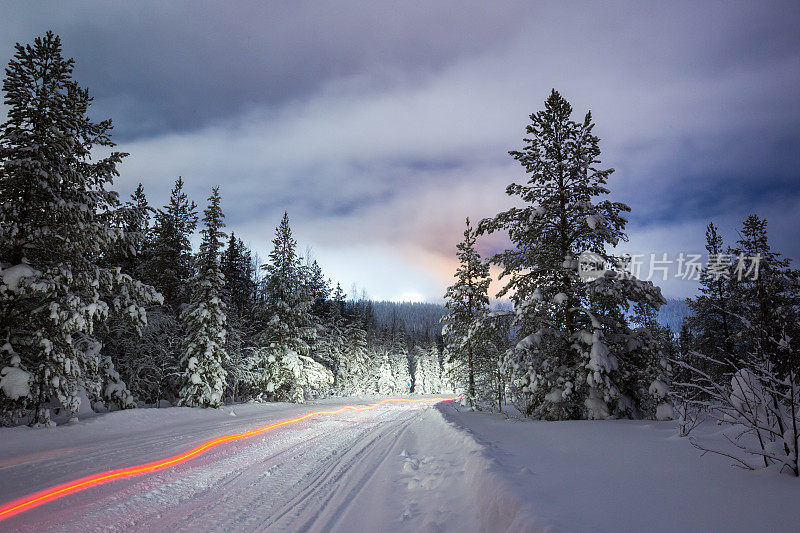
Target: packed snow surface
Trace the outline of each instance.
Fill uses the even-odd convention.
[[[0,522],[0,530],[27,531],[79,531],[104,529],[146,531],[435,531],[475,529],[476,512],[472,478],[487,468],[476,454],[481,448],[470,437],[449,424],[432,404],[394,404],[367,411],[325,415],[222,446],[179,466],[139,477],[123,479],[75,493]],[[130,410],[111,413],[53,429],[0,429],[0,502],[5,502],[83,475],[167,457],[213,437],[238,432],[320,409],[333,409],[344,404],[372,404],[381,398],[325,400],[308,404],[247,404],[215,410],[180,408]]]
[[[556,422],[519,421],[495,414],[466,412],[449,403],[388,405],[369,411],[326,415],[218,447],[179,466],[143,476],[119,480],[70,495],[0,522],[1,531],[74,531],[93,530],[174,531],[570,531],[796,531],[800,518],[800,481],[771,472],[748,472],[731,467],[723,457],[703,456],[684,439],[676,438],[674,422],[608,421]],[[246,430],[320,409],[334,409],[345,404],[373,404],[381,398],[323,400],[306,404],[247,404],[213,410],[183,408],[143,409],[115,412],[50,429],[0,428],[0,504],[90,473],[142,463],[176,454],[210,438]],[[717,426],[703,425],[698,437],[721,440]]]

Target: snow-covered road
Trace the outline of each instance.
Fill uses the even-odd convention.
[[[480,448],[465,434],[448,424],[431,403],[390,405],[367,411],[322,416],[219,447],[176,467],[138,477],[113,481],[45,504],[0,522],[0,530],[38,531],[146,530],[151,531],[365,531],[476,530],[477,507],[469,479],[477,471],[472,459]],[[69,426],[49,430],[5,429],[0,448],[0,503],[94,472],[150,461],[178,453],[213,437],[243,431],[319,409],[332,409],[348,403],[369,404],[372,400],[326,400],[308,405],[265,404],[243,405],[214,412],[185,409],[139,410],[114,413]]]
[[[459,410],[454,403],[387,404],[371,410],[318,416],[238,441],[226,443],[169,469],[114,481],[65,496],[0,521],[0,531],[332,531],[431,532],[618,531],[796,531],[800,519],[797,478],[772,472],[750,472],[732,468],[723,456],[703,456],[685,439],[676,438],[674,422],[612,421],[538,422]],[[274,403],[239,405],[218,410],[178,408],[142,409],[110,413],[52,429],[0,428],[0,505],[78,477],[173,456],[215,437],[245,431],[319,410],[335,410],[345,405],[369,406],[382,398],[327,399],[303,405]],[[722,446],[721,428],[707,423],[694,431],[696,437]]]

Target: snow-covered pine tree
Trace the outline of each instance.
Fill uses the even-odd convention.
[[[412,393],[419,394],[423,394],[426,389],[423,365],[424,365],[425,351],[419,344],[415,344],[409,353],[409,358],[411,371],[412,387]]]
[[[371,377],[371,381],[374,385],[374,389],[368,392],[376,392],[382,395],[390,395],[396,393],[396,381],[393,373],[392,362],[390,358],[390,351],[385,346],[378,348],[372,359]]]
[[[190,280],[194,274],[194,269],[190,238],[197,226],[198,220],[196,203],[189,200],[183,189],[184,183],[181,177],[178,177],[172,190],[169,203],[156,213],[153,231],[152,253],[148,255],[146,281],[151,282],[163,295],[166,304],[177,316],[190,297]]]
[[[242,318],[248,317],[252,314],[252,310],[255,300],[256,286],[254,265],[251,252],[241,239],[237,238],[232,231],[227,246],[222,255],[221,264],[222,271],[226,281],[225,296],[226,303],[229,307],[229,313]]]
[[[221,266],[225,281],[223,300],[227,307],[227,347],[228,357],[225,369],[228,377],[227,390],[235,402],[243,393],[248,394],[247,385],[252,381],[250,376],[249,343],[254,330],[253,312],[256,300],[257,281],[255,274],[256,265],[249,250],[242,240],[237,238],[232,231],[227,246],[222,253]]]
[[[371,379],[371,363],[368,350],[367,334],[358,322],[351,322],[345,325],[343,335],[343,346],[339,353],[340,359],[335,363],[339,373],[337,381],[340,394],[348,396],[374,392],[374,385]]]
[[[531,115],[524,149],[509,152],[524,168],[529,177],[524,184],[511,183],[506,192],[522,201],[524,206],[512,208],[480,223],[478,234],[505,230],[515,247],[491,257],[491,262],[502,267],[500,278],[509,278],[499,296],[509,294],[514,303],[516,316],[514,328],[524,336],[504,362],[513,397],[522,410],[532,416],[551,419],[578,418],[604,418],[613,415],[635,415],[642,376],[638,350],[627,345],[632,333],[624,314],[631,301],[658,308],[664,301],[656,286],[619,273],[619,260],[608,250],[626,238],[624,213],[631,209],[624,204],[603,199],[609,192],[605,185],[613,169],[598,170],[599,140],[592,132],[594,125],[589,112],[581,123],[571,120],[572,106],[554,89],[543,110]],[[593,282],[581,280],[579,260],[583,252],[593,253],[595,260],[612,266],[611,270],[604,270]]]
[[[731,277],[731,250],[725,247],[717,228],[713,223],[709,223],[706,229],[706,248],[709,261],[700,274],[700,294],[687,302],[692,313],[685,320],[692,333],[693,348],[701,353],[722,360],[735,360],[734,337],[740,323],[733,316],[736,311],[734,304],[734,281]],[[723,368],[715,366],[713,370],[721,370]]]
[[[334,377],[333,392],[340,394],[340,375],[344,368],[339,365],[344,360],[345,340],[345,329],[347,322],[343,314],[345,301],[341,292],[333,297],[340,299],[323,300],[316,311],[319,315],[314,316],[317,326],[317,338],[313,348],[313,359],[331,370]]]
[[[414,363],[414,393],[419,394],[437,394],[441,392],[441,381],[438,348],[435,343],[431,343],[427,346],[423,345],[416,345],[413,350]]]
[[[507,350],[511,344],[512,334],[512,326],[515,316],[500,306],[489,314],[488,318],[491,328],[488,333],[489,338],[486,347],[485,355],[479,360],[482,364],[482,373],[484,377],[482,392],[486,400],[490,401],[492,405],[497,405],[498,411],[502,412],[505,399],[506,378],[503,371],[503,365]]]
[[[256,341],[254,376],[256,389],[274,399],[296,401],[303,401],[304,395],[302,385],[297,375],[302,366],[299,355],[307,355],[316,330],[310,311],[312,303],[303,286],[302,259],[296,252],[297,245],[290,228],[288,214],[284,213],[273,240],[274,247],[269,256],[269,262],[261,266],[266,273],[264,284],[264,300],[257,311],[262,321],[263,329],[254,336]]]
[[[628,336],[629,347],[638,353],[640,360],[640,368],[632,380],[639,387],[647,387],[648,395],[640,394],[638,399],[641,414],[654,416],[657,420],[670,420],[675,418],[671,400],[672,396],[670,392],[673,372],[672,362],[679,356],[675,337],[668,326],[662,326],[656,319],[656,309],[648,305],[641,305],[637,303],[633,308],[632,322],[637,325]]]
[[[112,358],[116,370],[137,400],[146,404],[158,404],[163,399],[174,400],[177,389],[175,385],[178,353],[182,342],[178,318],[169,312],[160,304],[153,304],[146,307],[148,321],[146,326],[138,332],[124,317],[111,317],[101,333],[104,352]],[[111,266],[120,266],[123,272],[135,278],[147,278],[147,265],[152,259],[152,238],[151,215],[153,211],[146,197],[141,182],[119,213],[118,221],[130,241],[121,243],[110,253],[104,255],[104,264]]]
[[[399,394],[409,394],[411,390],[411,377],[409,365],[409,357],[406,338],[404,333],[401,331],[394,336],[389,356],[394,383],[393,392]]]
[[[793,366],[796,374],[800,375],[800,290],[800,271],[791,268],[790,260],[772,249],[768,241],[766,220],[754,214],[746,218],[739,233],[740,237],[732,251],[734,262],[731,271],[733,283],[733,298],[736,303],[734,312],[735,324],[747,326],[750,332],[756,331],[760,337],[755,338],[750,334],[738,335],[738,346],[750,353],[756,353],[775,366],[778,374],[784,374],[788,366]],[[782,349],[780,344],[787,338],[790,346]],[[787,360],[783,355],[793,352],[795,359]]]
[[[465,394],[465,387],[468,382],[468,376],[467,367],[463,360],[451,354],[445,345],[445,348],[442,359],[441,386],[443,392],[459,394]]]
[[[334,374],[334,389],[336,393],[340,393],[341,389],[339,382],[340,373],[343,371],[342,362],[344,359],[344,352],[346,344],[345,331],[348,325],[348,321],[345,315],[346,309],[346,296],[342,290],[340,284],[337,283],[336,290],[332,293],[330,302],[328,304],[324,321],[326,329],[326,336],[324,350],[326,354],[322,357],[330,362],[329,366]]]
[[[717,345],[705,345],[714,355],[707,355],[693,348],[702,345],[693,339],[689,343],[691,358],[684,353],[676,359],[677,373],[675,396],[681,435],[685,435],[700,422],[695,413],[700,410],[720,423],[732,426],[726,435],[735,448],[716,449],[693,439],[692,444],[703,450],[722,454],[737,461],[738,465],[751,469],[774,466],[800,476],[797,453],[800,446],[800,343],[800,318],[797,313],[800,308],[800,272],[790,268],[790,261],[771,249],[767,237],[766,220],[751,214],[745,221],[736,247],[730,250],[733,262],[727,258],[719,272],[730,279],[730,293],[726,292],[726,309],[733,338],[734,356],[726,358]],[[693,319],[700,324],[720,324],[719,310],[714,306],[696,306],[695,311],[712,315]],[[684,341],[693,332],[683,331]]]
[[[331,370],[334,376],[334,383],[333,388],[337,393],[339,389],[340,371],[339,365],[343,358],[344,346],[344,320],[340,317],[331,316],[330,312],[325,318],[325,323],[322,329],[322,333],[318,335],[314,350],[314,359],[318,361]]]
[[[131,197],[121,208],[117,210],[116,225],[123,230],[128,238],[125,242],[120,242],[115,248],[104,255],[104,263],[110,266],[120,266],[122,271],[138,278],[142,277],[141,267],[145,253],[148,249],[150,244],[150,224],[152,211],[145,194],[142,184],[140,182]]]
[[[135,280],[117,268],[103,266],[102,258],[128,238],[115,224],[118,201],[116,193],[107,189],[118,174],[116,166],[126,154],[116,152],[93,162],[92,147],[114,147],[110,138],[111,120],[94,123],[87,114],[92,98],[72,79],[74,60],[63,58],[60,38],[50,31],[31,45],[16,45],[14,57],[9,61],[3,86],[9,119],[0,127],[0,329],[4,344],[0,353],[0,407],[4,421],[12,424],[27,418],[31,425],[51,425],[50,407],[55,407],[75,416],[84,390],[93,398],[126,407],[131,402],[110,361],[103,360],[94,330],[112,314],[125,316],[137,331],[147,323],[143,305],[160,299],[154,289]]]
[[[440,351],[437,342],[431,342],[428,348],[425,369],[426,381],[426,385],[429,394],[439,394],[443,392],[442,369],[440,358]]]
[[[202,240],[197,259],[197,272],[192,282],[191,302],[182,311],[181,318],[186,335],[181,356],[182,376],[179,404],[192,407],[216,408],[222,406],[226,375],[223,365],[227,358],[226,345],[226,318],[225,305],[222,299],[225,281],[220,262],[220,253],[225,235],[222,231],[224,215],[220,203],[219,187],[214,187],[203,217],[205,228],[201,230]]]
[[[464,238],[457,246],[457,257],[460,262],[455,274],[456,282],[447,289],[445,296],[445,306],[450,312],[441,319],[444,324],[442,332],[449,355],[459,359],[466,369],[466,400],[471,409],[476,409],[476,390],[475,386],[476,358],[486,342],[489,324],[486,320],[489,303],[488,289],[490,282],[489,265],[482,260],[475,247],[476,241],[476,234],[467,217]]]
[[[196,205],[189,201],[183,189],[183,180],[179,177],[172,191],[169,204],[156,212],[152,226],[140,214],[150,210],[140,186],[123,209],[123,227],[145,231],[144,236],[136,239],[137,254],[122,262],[123,268],[134,268],[134,273],[163,292],[165,305],[152,305],[147,308],[148,325],[143,331],[140,339],[132,335],[130,329],[113,322],[105,339],[114,356],[120,358],[119,373],[127,379],[140,400],[150,403],[157,403],[164,399],[173,402],[177,400],[182,385],[179,381],[179,359],[184,336],[181,327],[180,311],[188,303],[191,292],[191,280],[194,275],[194,262],[189,239],[197,225]]]
[[[312,303],[311,312],[319,323],[325,318],[326,305],[331,297],[330,280],[325,278],[321,268],[317,261],[308,257],[303,268],[304,273],[303,280],[303,284],[307,297],[311,299]],[[310,255],[310,248],[308,252]]]
[[[338,284],[337,282],[336,287],[333,291],[331,298],[334,305],[338,307],[338,311],[341,316],[344,316],[346,307],[346,296],[339,282]]]

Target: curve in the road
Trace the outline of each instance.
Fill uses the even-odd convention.
[[[414,399],[400,398],[389,398],[367,406],[359,406],[347,405],[334,410],[324,410],[311,412],[298,417],[280,421],[244,432],[222,436],[205,442],[183,453],[157,461],[98,473],[42,490],[7,503],[0,507],[0,521],[48,502],[91,487],[119,479],[132,477],[169,468],[187,461],[223,443],[244,439],[281,427],[297,423],[316,416],[337,414],[346,411],[367,411],[389,403],[413,403],[461,400],[461,396],[451,397],[421,398]]]

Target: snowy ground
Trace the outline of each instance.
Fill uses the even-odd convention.
[[[458,412],[449,406],[441,408],[447,419],[467,432],[483,446],[485,454],[493,459],[492,469],[510,494],[524,495],[527,517],[537,530],[574,531],[747,531],[800,532],[800,479],[770,471],[747,471],[733,467],[730,459],[710,454],[704,456],[685,439],[677,438],[674,422],[632,421],[587,421],[547,422],[508,420],[496,414]],[[711,422],[694,429],[693,435],[703,442],[725,450],[720,427]]]
[[[793,531],[800,522],[800,481],[771,473],[752,473],[729,467],[725,459],[700,455],[685,440],[674,438],[672,424],[622,421],[545,423],[510,421],[499,415],[460,412],[450,403],[431,405],[396,405],[311,419],[238,442],[226,444],[177,467],[84,490],[0,522],[0,531],[82,531],[86,530],[217,531],[536,531],[549,528],[566,531],[750,531],[754,530]],[[46,430],[0,429],[0,504],[78,476],[167,457],[213,437],[245,430],[322,408],[373,403],[375,399],[335,399],[305,404],[249,404],[215,411],[180,408],[136,410],[112,413],[74,424]],[[712,439],[717,428],[700,428]]]

